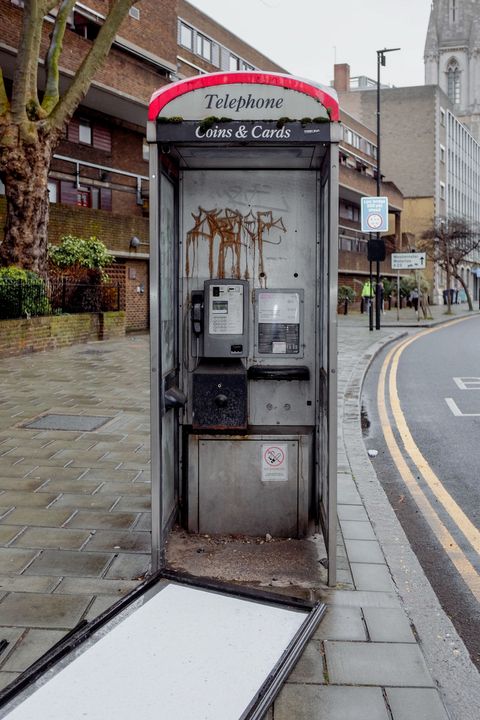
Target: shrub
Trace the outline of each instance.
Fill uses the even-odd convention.
[[[104,243],[94,236],[86,239],[70,235],[62,237],[59,245],[48,245],[48,254],[50,267],[55,275],[60,271],[69,271],[69,274],[79,277],[86,277],[92,279],[109,280],[103,268],[114,263],[114,257],[110,255]]]
[[[338,304],[342,304],[346,301],[350,303],[354,302],[356,294],[352,287],[341,285],[338,289]]]
[[[0,268],[0,301],[1,313],[3,317],[27,317],[39,315],[48,315],[51,311],[51,306],[46,293],[45,281],[33,271],[23,269],[16,266]]]

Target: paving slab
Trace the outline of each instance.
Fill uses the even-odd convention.
[[[141,482],[130,483],[109,481],[104,483],[100,489],[100,494],[107,493],[111,494],[116,493],[123,496],[132,495],[150,498],[151,491],[151,487],[149,483]]]
[[[340,521],[358,521],[365,522],[369,523],[369,519],[365,509],[363,505],[348,505],[338,504],[337,513],[338,517]]]
[[[51,480],[76,481],[86,473],[85,469],[66,467],[59,467],[48,466],[40,464],[40,465],[34,468],[27,476],[29,478],[34,478],[39,479],[43,482]]]
[[[65,630],[37,629],[34,628],[27,631],[16,648],[14,643],[9,650],[7,659],[1,666],[1,671],[20,672],[24,671],[56,643],[66,634]]]
[[[97,530],[95,534],[90,539],[86,548],[89,551],[96,550],[118,551],[127,552],[138,552],[151,553],[151,542],[148,533],[112,531]]]
[[[138,579],[142,579],[150,568],[150,555],[140,554],[118,554],[113,561],[105,574],[106,578],[129,580]]]
[[[6,546],[10,544],[18,534],[22,531],[21,527],[6,525],[0,525],[0,545]]]
[[[345,539],[345,545],[350,562],[355,563],[376,563],[383,564],[385,563],[385,559],[379,544],[376,540],[353,540]]]
[[[145,511],[149,511],[151,508],[151,501],[149,496],[145,497],[131,496],[125,496],[120,498],[114,509],[117,511],[136,511],[140,512]]]
[[[19,573],[26,568],[37,555],[39,550],[29,550],[17,548],[0,548],[0,574]]]
[[[325,641],[325,647],[327,670],[330,684],[406,687],[433,687],[434,683],[426,666],[424,658],[417,644],[385,643],[362,643],[331,641]]]
[[[0,691],[7,687],[11,683],[18,677],[20,673],[10,672],[3,672],[0,668]]]
[[[321,684],[326,682],[323,654],[323,647],[321,642],[312,639],[307,645],[303,653],[289,677],[287,682],[294,683],[312,683]]]
[[[68,528],[102,529],[128,529],[133,527],[139,518],[139,513],[135,513],[117,512],[113,511],[109,513],[98,511],[79,510],[76,514],[72,516],[67,525]],[[140,529],[137,522],[136,530]],[[141,528],[150,530],[151,526],[147,528]]]
[[[387,566],[379,564],[357,563],[351,563],[351,569],[356,588],[359,590],[374,591],[394,591],[394,586]]]
[[[403,609],[371,608],[364,608],[363,612],[368,631],[370,638],[373,642],[386,642],[415,643],[416,639],[414,635],[410,624]]]
[[[5,626],[36,628],[72,628],[78,623],[92,599],[85,596],[78,597],[67,595],[51,595],[28,593],[10,593],[0,604],[0,615]]]
[[[119,502],[119,495],[109,495],[99,494],[91,495],[85,494],[85,495],[73,493],[64,493],[56,497],[53,507],[58,508],[74,508],[72,509],[82,508],[99,509],[108,511]]]
[[[376,536],[370,523],[356,520],[340,520],[340,525],[343,536],[345,539],[360,540],[376,540]]]
[[[25,526],[23,525],[28,525],[36,527],[61,527],[73,514],[72,509],[58,509],[52,508],[44,509],[40,509],[25,507],[17,507],[10,512],[0,521],[4,524]]]
[[[360,608],[346,608],[330,606],[314,634],[312,639],[349,640],[363,641],[367,640],[366,626],[363,617],[362,612]]]
[[[274,705],[274,720],[391,720],[383,697],[381,688],[362,688],[326,686],[286,683]],[[413,720],[414,715],[408,720]]]
[[[64,577],[54,590],[62,594],[89,595],[107,595],[118,598],[131,591],[138,585],[138,581],[117,579],[99,578]]]
[[[12,547],[16,547],[46,549],[63,549],[65,550],[80,549],[92,535],[87,531],[62,528],[34,527],[29,527],[13,541]]]
[[[112,554],[106,553],[80,552],[56,550],[45,550],[32,562],[26,570],[24,574],[39,575],[75,576],[86,577],[97,577],[102,575],[112,559]]]
[[[25,478],[13,477],[0,477],[0,490],[7,490],[27,492],[33,492],[39,488],[45,481],[38,478],[33,478],[27,475]]]
[[[39,592],[51,593],[58,584],[60,580],[58,576],[38,576],[25,574],[23,575],[8,575],[2,574],[0,577],[0,590],[11,592],[28,592],[41,593]]]
[[[0,496],[0,506],[5,507],[18,507],[16,506],[45,508],[52,504],[58,497],[58,494],[44,493],[26,493],[11,491],[5,491]]]
[[[391,709],[393,720],[429,720],[449,720],[447,713],[437,691],[428,689],[402,688],[386,688],[387,699]]]

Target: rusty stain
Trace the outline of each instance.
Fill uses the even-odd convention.
[[[260,277],[264,272],[263,246],[265,242],[273,242],[266,237],[273,229],[285,233],[286,229],[281,217],[274,218],[272,210],[255,212],[250,211],[245,215],[231,208],[206,210],[199,206],[198,213],[192,213],[193,226],[187,233],[185,273],[188,278],[196,265],[199,243],[203,241],[208,243],[208,262],[210,278],[214,276],[219,278],[230,277],[240,279],[242,273],[241,264],[242,247],[246,249],[243,275],[245,279],[249,279],[248,264],[248,249],[253,250],[254,264]],[[216,273],[215,270],[215,248],[217,242]]]

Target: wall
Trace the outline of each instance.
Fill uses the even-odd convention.
[[[387,180],[393,180],[402,193],[412,196],[424,196],[433,194],[436,181],[436,159],[437,88],[430,86],[420,86],[403,88],[381,89],[381,171]],[[377,94],[375,90],[343,92],[339,93],[340,105],[370,127],[375,127]],[[445,96],[445,107],[449,106],[448,100]]]
[[[125,312],[115,312],[38,317],[29,319],[4,320],[0,321],[0,358],[20,355],[47,350],[51,350],[79,343],[84,343],[89,341],[109,339],[125,335]]]

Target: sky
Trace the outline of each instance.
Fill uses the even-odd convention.
[[[400,47],[400,51],[388,54],[386,66],[381,68],[381,83],[398,86],[421,85],[424,81],[423,53],[431,4],[431,0],[190,0],[188,1],[291,73],[327,85],[333,78],[334,62],[350,64],[351,76],[366,75],[374,79],[377,73],[376,50]]]

